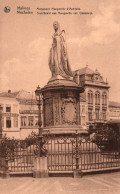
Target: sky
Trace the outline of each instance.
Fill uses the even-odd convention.
[[[66,34],[67,50],[71,68],[73,71],[85,67],[87,63],[89,68],[95,71],[96,67],[103,77],[106,82],[106,78],[111,88],[110,87],[109,99],[115,101],[120,102],[120,29],[120,0],[114,0],[68,0],[64,1],[52,0],[2,0],[0,8],[0,85],[0,91],[6,91],[10,89],[13,91],[17,91],[22,89],[28,91],[35,91],[38,84],[42,87],[47,84],[48,81],[51,77],[51,73],[48,64],[49,53],[52,42],[52,36],[54,32],[53,27],[53,22],[57,20],[60,24],[60,28],[65,30]],[[57,9],[63,8],[67,9],[79,8],[79,11],[71,10],[72,14],[65,14],[67,15],[60,14],[56,11],[51,11],[58,13],[54,15],[37,14],[38,10],[37,8],[52,8]],[[29,7],[33,14],[17,14],[17,6]],[[8,14],[4,12],[4,6],[8,6],[12,9]],[[73,14],[73,12],[92,12],[92,14]],[[62,13],[67,11],[61,11]]]

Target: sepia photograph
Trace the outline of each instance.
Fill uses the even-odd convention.
[[[120,0],[88,0],[25,0],[1,0],[0,13],[0,194],[42,194],[51,193],[58,194],[62,192],[64,194],[107,194],[120,193],[120,84]]]

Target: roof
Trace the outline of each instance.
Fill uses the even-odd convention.
[[[92,70],[87,66],[85,67],[75,71],[76,74],[78,71],[79,75],[88,74],[93,74],[95,72]]]
[[[106,123],[109,124],[120,124],[120,119],[116,119],[112,120],[110,120]]]
[[[109,101],[109,106],[114,107],[120,107],[120,103],[119,102]]]
[[[1,94],[0,92],[0,97],[5,97],[14,98],[16,97],[12,94],[7,92],[2,92]]]
[[[21,91],[13,92],[11,93],[18,99],[35,99],[34,95],[29,92],[28,92],[24,90],[19,90]]]
[[[2,92],[0,93],[0,97],[14,98],[18,100],[20,103],[31,104],[31,103],[36,104],[36,101],[35,96],[34,96],[29,92],[22,90],[15,92],[11,92],[10,90],[7,92]]]
[[[18,100],[20,104],[29,104],[27,105],[31,104],[29,105],[33,104],[31,105],[35,104],[33,105],[37,104],[37,101],[34,99],[16,99]]]

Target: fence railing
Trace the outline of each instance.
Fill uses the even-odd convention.
[[[120,153],[117,151],[104,151],[103,147],[94,143],[93,140],[88,137],[82,136],[76,133],[70,136],[61,136],[57,137],[52,135],[43,136],[44,148],[47,152],[47,164],[49,172],[72,172],[76,170],[81,170],[79,171],[83,172],[98,170],[111,169],[120,168]],[[24,140],[18,140],[3,138],[0,145],[0,159],[0,163],[3,162],[3,158],[7,160],[8,169],[10,173],[19,172],[33,172],[34,166],[34,161],[36,156],[41,158],[40,151],[41,146],[39,136],[33,133],[33,135]]]

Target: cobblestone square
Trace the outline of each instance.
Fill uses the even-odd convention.
[[[21,177],[5,179],[0,179],[0,193],[3,194],[42,194],[49,193],[60,194],[58,193],[67,194],[112,194],[116,194],[120,193],[120,172],[115,172],[117,173],[111,173],[95,175],[87,175],[82,178],[59,177],[48,178],[38,179],[40,178],[35,179],[30,177]]]

